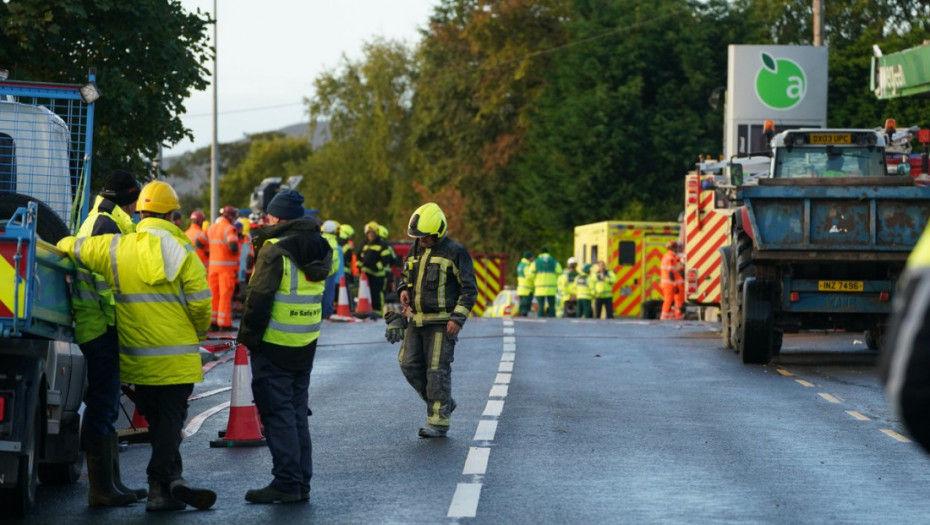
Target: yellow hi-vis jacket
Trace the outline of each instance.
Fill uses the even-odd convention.
[[[102,275],[95,273],[80,265],[76,265],[76,272],[72,287],[71,302],[74,315],[74,329],[75,341],[80,345],[102,336],[109,327],[115,325],[115,302],[109,285]],[[78,238],[91,236],[97,221],[101,216],[109,218],[120,233],[127,234],[135,231],[135,226],[130,216],[120,207],[114,204],[111,213],[100,208],[105,199],[101,196],[97,196],[94,205],[77,233]]]
[[[322,321],[322,298],[326,281],[311,281],[290,257],[282,256],[282,277],[275,296],[271,312],[271,317],[261,341],[288,347],[303,347],[318,339]],[[280,238],[270,238],[264,244],[280,242]],[[331,268],[330,275],[336,270],[338,261],[333,256],[333,264],[336,268]]]
[[[87,238],[65,237],[57,245],[77,262],[105,277],[115,295],[117,327],[120,344],[120,377],[123,382],[144,385],[165,385],[195,383],[203,380],[198,344],[210,325],[212,298],[204,268],[185,234],[175,225],[162,219],[146,218],[138,224],[136,233],[124,235],[103,235]]]
[[[518,296],[529,296],[533,294],[533,282],[531,276],[527,274],[529,268],[532,262],[523,257],[517,267],[517,287],[516,291]]]
[[[593,298],[591,284],[593,278],[590,274],[586,274],[582,272],[579,272],[574,281],[574,291],[578,300],[589,300]]]
[[[557,290],[557,284],[558,276],[562,271],[561,264],[547,253],[540,253],[529,267],[527,273],[531,278],[533,285],[533,294],[538,297],[555,297]]]
[[[594,297],[600,299],[612,297],[613,292],[612,287],[616,280],[614,273],[607,268],[602,276],[598,268],[593,271],[594,287]]]

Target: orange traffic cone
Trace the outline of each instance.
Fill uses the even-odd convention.
[[[371,300],[371,293],[366,273],[363,272],[360,274],[358,299],[354,316],[361,318],[369,318],[373,312]]]
[[[254,402],[251,387],[251,374],[247,349],[241,344],[237,346],[234,362],[234,369],[228,425],[225,433],[221,433],[221,438],[210,441],[210,448],[216,448],[255,446],[261,446],[267,444],[262,434],[258,412]]]
[[[118,440],[136,443],[150,441],[149,430],[149,425],[145,417],[139,412],[135,402],[135,393],[133,389],[125,384],[121,384],[121,390],[126,397],[133,403],[133,413],[129,421],[129,427],[117,431]],[[128,416],[125,408],[122,408],[124,414]]]
[[[354,322],[355,320],[352,316],[349,305],[348,293],[344,275],[340,280],[340,284],[337,304],[336,313],[328,318],[333,321],[348,322]]]

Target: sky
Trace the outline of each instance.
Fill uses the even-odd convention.
[[[337,68],[343,55],[352,60],[361,60],[363,43],[381,37],[413,44],[419,40],[418,29],[425,28],[437,0],[216,0],[218,13],[217,134],[220,143],[243,139],[245,135],[268,131],[309,121],[303,99],[313,95],[313,81],[320,73]],[[213,63],[207,65],[211,73],[211,85],[204,91],[195,91],[185,102],[186,114],[180,116],[185,126],[193,131],[194,141],[185,140],[163,151],[163,155],[172,156],[210,145],[212,139]],[[213,13],[214,0],[180,0],[184,10]],[[212,42],[213,30],[211,25],[209,32]]]

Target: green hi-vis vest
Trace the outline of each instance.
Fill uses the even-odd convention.
[[[291,258],[282,256],[283,271],[281,282],[275,295],[271,318],[262,339],[265,342],[288,347],[303,347],[315,341],[319,335],[322,319],[322,297],[326,281],[310,281]],[[273,238],[265,242],[277,242],[281,239]]]
[[[74,337],[77,344],[83,344],[103,335],[109,326],[114,326],[116,314],[114,297],[109,285],[102,275],[92,272],[77,264],[75,278],[72,282],[71,304],[74,315]],[[81,226],[76,236],[77,238],[89,237],[99,216],[105,216],[112,220],[124,235],[136,230],[130,216],[117,205],[111,213],[98,209],[104,198],[97,196],[91,211]]]

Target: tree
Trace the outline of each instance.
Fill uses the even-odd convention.
[[[144,177],[161,144],[175,144],[185,137],[193,138],[178,116],[185,111],[183,103],[193,90],[203,90],[208,86],[206,64],[213,56],[207,44],[208,17],[203,13],[186,13],[178,0],[138,0],[131,2],[115,0],[8,0],[0,4],[0,65],[10,71],[11,77],[27,80],[84,84],[90,67],[95,67],[102,98],[96,102],[94,168],[97,173],[106,173],[117,167],[129,169]],[[94,182],[99,185],[104,177],[96,176]]]
[[[248,153],[242,162],[232,167],[220,181],[220,200],[223,206],[228,203],[241,208],[248,206],[252,191],[266,177],[278,177],[284,180],[293,175],[301,174],[299,166],[311,155],[312,149],[307,137],[287,137],[280,134],[274,134],[251,140]],[[296,188],[302,191],[307,199],[304,205],[309,208],[314,206],[312,193]],[[304,189],[309,185],[303,184]]]

